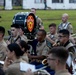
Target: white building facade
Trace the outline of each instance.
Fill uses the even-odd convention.
[[[76,0],[46,0],[46,3],[47,7],[53,9],[76,9]],[[40,9],[44,9],[45,5],[44,2],[45,0],[23,0],[23,9],[28,9],[33,8]]]

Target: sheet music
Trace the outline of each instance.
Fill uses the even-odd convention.
[[[36,71],[35,66],[36,65],[27,64],[29,63],[20,62],[20,70],[23,71],[28,71],[26,70],[31,69],[32,72],[35,72]]]

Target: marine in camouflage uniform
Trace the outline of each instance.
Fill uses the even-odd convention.
[[[69,39],[70,34],[68,30],[64,29],[62,30],[60,30],[59,33],[58,38],[59,36],[60,46],[64,46],[66,49],[67,50],[69,51],[69,55],[66,63],[67,63],[67,66],[70,72],[72,72],[71,68],[73,59],[75,58],[75,53],[76,55],[75,51],[76,53],[76,49],[73,43],[70,42]]]
[[[70,22],[68,22],[68,14],[66,13],[65,12],[62,16],[62,23],[60,23],[58,27],[58,33],[59,31],[59,30],[66,29],[71,33],[69,34],[73,34],[73,28]]]
[[[46,38],[46,42],[48,47],[51,48],[56,45],[53,45],[57,42],[58,36],[56,29],[56,25],[57,24],[53,23],[49,25],[49,32],[50,30],[49,34],[47,34]]]
[[[49,48],[47,47],[45,39],[46,35],[46,31],[44,30],[39,29],[37,33],[37,38],[38,42],[36,46],[36,54],[38,55],[34,56],[35,55],[30,56],[31,60],[33,61],[35,61],[39,63],[40,64],[41,63],[43,59],[45,59],[48,54]],[[32,59],[33,59],[34,60],[32,60]]]
[[[62,23],[59,24],[58,28],[58,32],[63,29],[67,29],[70,33],[70,37],[69,38],[72,43],[75,44],[75,41],[73,37],[72,38],[73,31],[73,27],[69,21],[68,23],[68,14],[66,13],[65,12],[62,16]]]
[[[44,29],[43,23],[41,19],[42,18],[40,18],[37,16],[36,15],[36,9],[35,8],[31,8],[30,12],[32,12],[36,17],[36,22],[37,24],[36,28],[39,29]]]
[[[24,30],[22,29],[25,29],[21,27],[17,24],[12,24],[11,27],[11,32],[10,30],[11,33],[9,38],[7,42],[8,43],[15,43],[16,42],[17,43],[21,40],[25,40],[23,41],[28,42],[28,40],[26,36],[24,34]]]

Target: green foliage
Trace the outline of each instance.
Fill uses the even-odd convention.
[[[74,32],[75,34],[76,30],[75,32],[76,28],[75,26],[76,22],[75,19],[76,21],[76,16],[75,18],[76,14],[76,11],[74,10],[37,10],[37,13],[36,13],[42,20],[46,31],[48,31],[48,25],[51,23],[56,23],[58,27],[58,23],[59,25],[61,21],[61,17],[63,13],[68,13],[69,15],[69,22],[71,22],[73,26]],[[13,16],[18,12],[29,12],[29,10],[0,10],[0,16],[3,18],[0,18],[0,26],[4,26],[6,30],[6,36],[7,34],[7,30],[10,29],[10,25],[12,24]]]

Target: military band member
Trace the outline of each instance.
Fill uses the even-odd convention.
[[[25,41],[27,43],[28,42],[28,38],[25,36],[24,29],[23,27],[20,27],[19,33],[21,40]]]
[[[4,61],[3,60],[5,59],[6,55],[6,49],[7,45],[5,41],[4,41],[5,29],[4,27],[0,26],[0,60]]]
[[[70,22],[68,22],[68,17],[69,17],[67,13],[64,13],[62,16],[62,24],[61,22],[59,26],[58,27],[58,33],[59,31],[59,30],[66,29],[71,33],[69,34],[73,34],[73,28]]]
[[[46,38],[46,42],[48,47],[51,48],[54,46],[52,45],[56,46],[53,44],[55,44],[58,38],[58,35],[56,29],[56,25],[57,24],[53,23],[49,25],[49,29],[50,33],[48,34],[47,34]]]
[[[19,25],[15,24],[12,24],[11,26],[10,35],[7,41],[6,40],[7,44],[8,44],[17,42],[21,39],[19,33],[20,28]]]
[[[5,75],[24,75],[24,72],[20,71],[20,62],[24,62],[27,63],[25,61],[20,58],[20,55],[21,57],[24,53],[20,48],[18,44],[14,43],[12,43],[8,45],[7,48],[7,56],[5,60],[5,61],[3,68],[4,72],[5,70]]]
[[[60,43],[60,45],[65,47],[67,51],[68,50],[69,51],[69,55],[66,63],[67,63],[69,68],[67,68],[71,71],[69,72],[73,71],[71,69],[72,62],[75,55],[75,51],[76,53],[75,49],[76,49],[74,45],[75,44],[72,44],[69,40],[69,38],[70,34],[68,30],[64,29],[62,30],[60,30],[58,36]],[[69,61],[69,59],[70,59],[70,60]]]
[[[69,21],[68,23],[68,17],[69,17],[67,13],[64,13],[62,16],[62,24],[61,22],[59,26],[58,27],[58,33],[59,31],[59,30],[66,29],[70,32],[70,37],[69,38],[72,43],[75,44],[75,41],[73,37],[72,38],[73,31],[73,27]]]
[[[24,60],[23,61],[21,57],[24,53],[21,49],[18,44],[15,43],[10,44],[7,46],[7,58],[5,59],[5,63],[4,63],[3,69],[5,71],[5,75],[30,75],[31,74],[31,75],[38,75],[39,73],[40,72],[41,75],[45,74],[44,75],[49,75],[50,74],[43,70],[37,71],[37,73],[36,72],[35,73],[30,72],[32,70],[28,71],[29,69],[27,71],[23,71],[20,68],[21,65],[20,65],[20,62],[27,63]],[[29,72],[29,73],[28,73]]]
[[[21,57],[24,61],[29,62],[28,55],[28,48],[29,50],[28,45],[24,40],[20,40],[18,44],[19,45],[21,49],[24,53]]]
[[[36,46],[36,51],[37,55],[36,56],[32,55],[29,55],[29,57],[32,61],[33,58],[37,63],[38,61],[38,64],[34,63],[35,65],[39,65],[42,61],[44,59],[45,59],[48,53],[49,49],[46,44],[45,37],[46,39],[46,31],[44,30],[39,29],[37,33],[37,38],[38,42]]]
[[[63,47],[59,46],[60,47],[53,47],[50,51],[47,57],[47,62],[51,69],[55,70],[55,74],[53,75],[71,75],[66,68],[66,62],[69,54],[67,50]]]
[[[16,24],[12,24],[11,27],[10,33],[11,33],[9,38],[7,42],[8,44],[11,43],[15,43],[16,41],[16,43],[20,41],[21,40],[25,40],[23,41],[28,42],[28,40],[26,36],[24,34],[24,27],[23,29],[20,25]]]
[[[41,19],[37,16],[36,16],[37,28],[38,29],[44,29],[43,23]],[[31,8],[30,12],[32,12],[35,16],[36,14],[36,9],[35,8]]]

